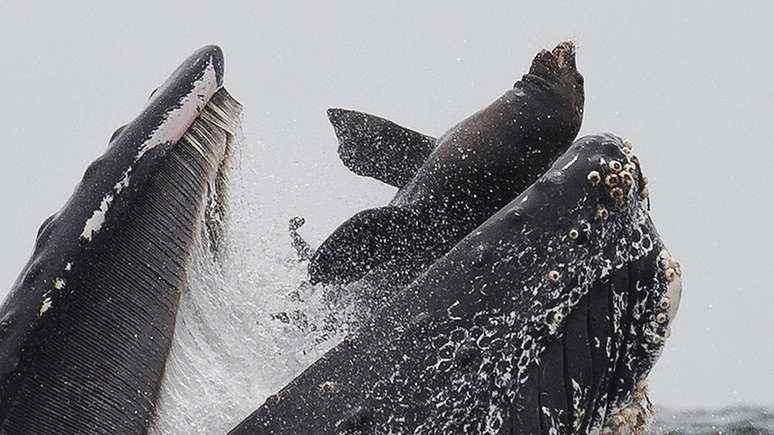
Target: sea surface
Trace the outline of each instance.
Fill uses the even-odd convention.
[[[680,410],[658,409],[655,423],[652,425],[650,433],[654,435],[689,435],[708,434],[751,435],[774,434],[774,410],[755,407],[740,406],[716,410]]]

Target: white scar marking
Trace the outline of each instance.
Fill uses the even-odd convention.
[[[109,193],[101,200],[100,208],[94,211],[92,215],[87,221],[81,234],[81,237],[87,240],[91,241],[94,233],[98,232],[101,228],[105,221],[107,212],[114,199],[113,195]],[[124,172],[121,179],[114,185],[113,190],[116,195],[120,194],[125,188],[129,186],[130,176],[132,170],[132,166],[129,166]],[[68,263],[65,270],[69,271],[72,265],[71,263]]]
[[[56,278],[54,282],[54,288],[58,290],[60,290],[64,288],[65,286],[65,281],[61,278]]]
[[[98,232],[101,228],[105,221],[105,216],[113,200],[113,195],[108,194],[101,200],[100,208],[94,211],[92,215],[87,221],[81,234],[81,238],[91,241],[94,233]]]
[[[132,165],[124,171],[121,181],[120,179],[113,188],[116,194],[120,194],[123,189],[129,186],[130,175],[132,170]]]
[[[578,160],[579,155],[577,153],[572,160],[562,167],[562,170],[566,170],[573,164]]]
[[[43,301],[40,308],[39,312],[39,316],[45,313],[47,310],[51,308],[52,304],[52,300],[51,300],[50,296],[46,296]]]

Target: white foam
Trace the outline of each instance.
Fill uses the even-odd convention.
[[[233,168],[229,177],[237,180],[230,192],[230,216],[225,238],[225,255],[218,264],[200,247],[189,277],[189,288],[184,292],[178,313],[172,351],[169,358],[160,397],[158,418],[150,433],[159,434],[198,434],[225,433],[246,417],[270,395],[278,391],[340,340],[338,335],[320,344],[314,344],[319,335],[272,319],[274,313],[304,310],[311,324],[320,324],[329,313],[318,288],[310,288],[302,294],[303,301],[288,299],[288,294],[297,289],[306,277],[305,265],[297,262],[290,246],[287,225],[289,214],[270,204],[269,191],[281,198],[281,180],[269,187],[265,177],[254,169],[258,164],[248,163],[252,171]]]

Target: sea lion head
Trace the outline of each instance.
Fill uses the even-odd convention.
[[[534,58],[529,72],[523,76],[522,81],[518,82],[517,86],[521,83],[543,91],[553,93],[560,96],[575,108],[575,115],[578,126],[583,116],[584,96],[584,79],[577,69],[575,57],[575,44],[571,41],[566,41],[559,44],[551,51],[541,50]]]

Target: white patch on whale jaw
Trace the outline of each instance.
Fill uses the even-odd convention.
[[[682,271],[679,262],[665,249],[660,252],[659,257],[668,285],[665,296],[668,303],[668,318],[670,325],[676,316],[680,303],[682,291]]]
[[[114,198],[112,194],[108,193],[103,198],[98,209],[93,212],[91,217],[86,222],[80,237],[86,240],[91,241],[95,232],[99,232],[106,219],[106,215]]]
[[[139,160],[147,152],[164,143],[177,143],[219,88],[215,68],[212,59],[209,59],[208,64],[201,77],[193,83],[190,91],[179,101],[179,106],[167,112],[164,119],[144,143],[140,147],[135,161]],[[164,83],[157,93],[159,94],[168,83]]]

